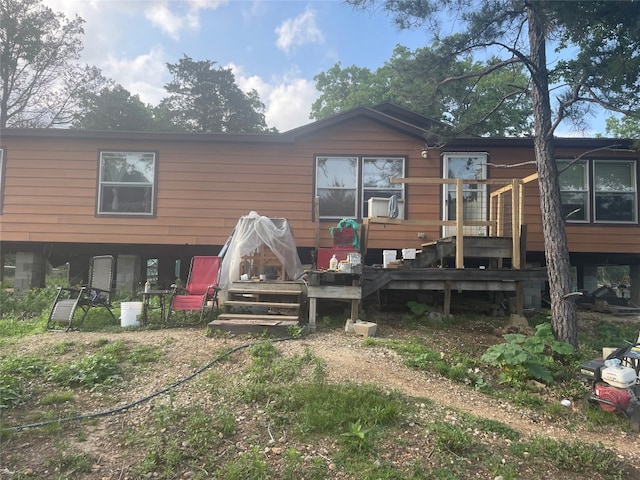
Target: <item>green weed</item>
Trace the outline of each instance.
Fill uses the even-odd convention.
[[[241,453],[234,459],[222,466],[215,477],[222,480],[268,480],[273,478],[273,473],[265,461],[261,452],[253,451],[254,452]]]
[[[555,340],[550,323],[536,325],[536,333],[532,336],[527,336],[520,334],[507,334],[503,336],[507,342],[489,347],[481,358],[484,362],[499,368],[501,372],[498,378],[498,382],[520,387],[525,380],[532,378],[548,383],[553,381],[552,369],[554,364],[554,355],[567,356],[573,354],[573,347],[566,343]]]
[[[362,453],[371,451],[373,448],[373,444],[371,440],[370,429],[364,428],[360,420],[349,424],[348,431],[341,434],[343,441],[340,443],[350,452]]]
[[[65,474],[65,478],[72,478],[79,474],[89,473],[93,464],[97,461],[95,458],[87,454],[81,454],[66,451],[62,452],[59,452],[54,456],[48,459],[46,463],[48,468]]]
[[[450,424],[445,422],[437,421],[429,427],[428,436],[434,436],[436,447],[439,451],[452,453],[461,456],[465,456],[475,444],[473,437],[462,427]]]
[[[624,468],[616,454],[602,445],[595,445],[577,441],[569,442],[559,441],[546,437],[536,437],[528,442],[516,442],[511,445],[510,449],[512,453],[520,457],[525,457],[525,451],[528,458],[544,459],[563,471],[580,473],[587,475],[598,473],[610,479],[624,479]]]
[[[57,365],[52,365],[48,373],[48,378],[59,385],[67,387],[75,387],[80,386],[90,388],[99,385],[108,385],[122,381],[122,377],[120,373],[120,360],[112,355],[101,353],[97,353],[83,358],[77,362],[73,363]]]
[[[51,392],[47,394],[41,399],[40,403],[43,405],[51,405],[60,404],[68,402],[72,402],[74,398],[74,393],[71,391],[63,391],[61,392]]]
[[[138,365],[152,363],[158,361],[162,356],[162,352],[160,348],[156,346],[150,345],[142,345],[133,348],[127,355],[127,359],[131,365]]]

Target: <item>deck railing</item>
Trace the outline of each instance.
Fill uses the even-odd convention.
[[[495,186],[499,188],[489,193],[489,220],[472,220],[465,218],[465,201],[456,201],[455,220],[408,220],[377,218],[369,218],[368,223],[383,223],[388,224],[442,226],[455,227],[456,245],[456,268],[464,268],[464,236],[468,231],[468,227],[476,228],[478,232],[484,232],[491,237],[512,237],[512,267],[516,269],[522,268],[521,253],[524,200],[523,193],[523,185],[538,178],[536,173],[523,178],[472,180],[468,179],[416,178],[397,178],[391,179],[391,183],[399,183],[417,185],[455,185],[455,199],[464,199],[465,187],[469,193],[469,186]]]

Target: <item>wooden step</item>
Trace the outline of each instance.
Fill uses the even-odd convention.
[[[298,320],[265,320],[255,319],[251,320],[245,319],[222,319],[218,318],[207,325],[213,330],[219,330],[236,334],[243,333],[260,333],[266,331],[282,334],[287,334],[290,327],[295,327],[299,325]]]
[[[264,307],[269,307],[292,308],[299,308],[301,303],[288,303],[272,302],[250,301],[248,300],[244,301],[232,300],[228,300],[224,302],[223,306],[241,306]]]
[[[271,289],[252,289],[233,287],[234,288],[229,288],[228,292],[229,294],[244,295],[260,295],[264,294],[273,295],[301,295],[302,291],[300,290],[293,290]]]
[[[218,315],[217,320],[238,320],[257,321],[261,321],[267,323],[275,323],[283,321],[298,321],[299,316],[293,315],[286,315],[268,314],[264,315],[254,314],[232,313],[223,313]]]

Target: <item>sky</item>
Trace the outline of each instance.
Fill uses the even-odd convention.
[[[99,67],[105,76],[120,84],[147,104],[156,105],[167,94],[163,86],[172,80],[165,64],[175,63],[186,54],[195,61],[206,60],[216,62],[218,66],[232,69],[239,87],[245,91],[256,90],[265,106],[266,124],[283,132],[310,122],[311,104],[319,97],[313,77],[340,62],[343,68],[354,65],[375,70],[391,57],[394,47],[399,44],[414,49],[431,44],[431,38],[427,30],[397,30],[383,11],[359,11],[339,0],[189,0],[43,0],[44,4],[70,18],[76,14],[85,19],[82,62]],[[604,132],[604,127],[595,125],[595,130]]]

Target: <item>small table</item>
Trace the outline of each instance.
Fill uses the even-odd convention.
[[[166,306],[165,297],[173,294],[174,290],[170,289],[152,289],[147,291],[143,291],[138,294],[143,297],[142,321],[143,325],[147,325],[148,315],[148,310],[156,308],[159,308],[161,312],[161,317],[162,321],[166,321],[166,317],[165,314],[166,310]],[[155,296],[159,298],[159,307],[151,307],[150,302],[151,298]]]
[[[359,303],[362,297],[362,290],[360,284],[360,274],[315,271],[309,274],[307,292],[307,296],[309,300],[309,328],[310,332],[315,332],[316,328],[315,319],[318,299],[326,299],[343,301],[347,301],[351,303],[351,318],[354,322],[358,319],[359,311]]]

